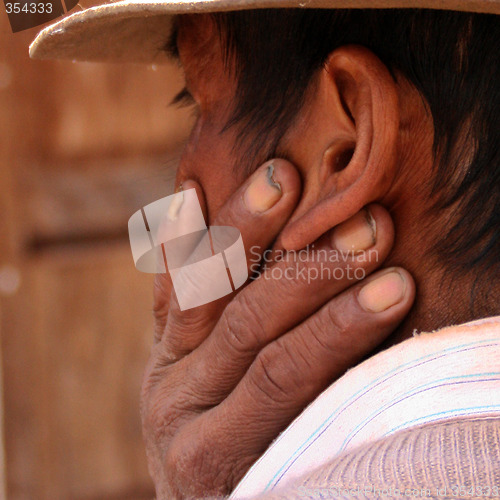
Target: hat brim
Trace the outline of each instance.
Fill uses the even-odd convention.
[[[170,35],[173,17],[178,14],[201,13],[268,8],[327,8],[331,9],[360,8],[424,8],[500,14],[500,0],[197,0],[191,1],[179,0],[175,1],[157,0],[124,0],[87,9],[69,16],[49,26],[41,31],[30,46],[30,57],[37,59],[67,59],[79,61],[106,61],[160,64],[167,61],[167,57],[163,49]]]

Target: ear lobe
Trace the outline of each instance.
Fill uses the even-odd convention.
[[[324,152],[320,167],[321,191],[316,200],[307,204],[310,208],[286,227],[281,234],[281,245],[288,250],[298,250],[313,242],[327,231],[355,214],[364,206],[372,202],[381,200],[390,188],[396,174],[396,159],[399,118],[398,98],[396,84],[385,65],[367,48],[356,46],[344,46],[334,51],[329,57],[320,77],[320,85],[326,86],[338,94],[341,106],[333,105],[328,111],[335,114],[333,119],[338,122],[351,125],[333,133],[329,146]],[[352,129],[353,133],[346,134],[347,129]]]

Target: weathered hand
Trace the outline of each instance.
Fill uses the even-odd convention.
[[[377,205],[372,205],[316,241],[307,255],[290,254],[279,260],[279,252],[274,252],[275,261],[239,292],[201,307],[181,312],[170,288],[167,275],[157,275],[155,291],[156,339],[145,375],[142,393],[142,418],[150,470],[156,486],[158,499],[195,498],[228,494],[275,437],[326,387],[380,344],[395,328],[410,309],[414,296],[414,285],[411,276],[402,269],[386,269],[373,274],[388,254],[393,242],[393,227],[388,211]],[[300,194],[300,181],[294,166],[283,160],[273,160],[274,172],[270,180],[267,164],[257,170],[219,212],[214,225],[234,226],[241,230],[251,271],[256,269],[251,257],[261,253],[273,243],[295,208]],[[201,198],[201,188],[193,183],[184,187],[196,187]]]

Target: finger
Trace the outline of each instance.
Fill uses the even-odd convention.
[[[367,355],[393,331],[409,311],[415,297],[415,286],[410,274],[399,267],[379,272],[335,298],[306,321],[262,350],[238,386],[222,403],[200,416],[196,421],[197,427],[202,430],[211,426],[210,434],[203,436],[206,449],[224,450],[226,461],[230,464],[241,464],[235,470],[233,487],[244,474],[251,463],[263,453],[270,443],[298,414],[309,403],[330,384]],[[247,457],[243,463],[238,459],[241,455]]]
[[[294,166],[285,160],[277,159],[266,163],[257,170],[226,203],[221,209],[214,220],[213,226],[232,226],[240,231],[245,249],[248,267],[252,264],[250,257],[268,247],[273,241],[290,216],[297,203],[301,188],[299,175]],[[195,349],[209,334],[227,303],[233,298],[235,294],[230,294],[216,301],[192,309],[181,311],[177,302],[173,301],[170,308],[165,331],[169,333],[163,337],[163,347],[177,359]]]
[[[154,344],[160,341],[166,326],[168,314],[172,303],[176,303],[178,308],[177,300],[174,293],[172,295],[172,282],[169,272],[156,274],[154,279],[153,300],[153,313],[155,321],[154,332]],[[202,188],[196,181],[188,180],[183,182],[176,191],[177,192],[191,189],[195,189],[205,221],[207,222],[207,210],[205,198]],[[169,234],[169,220],[166,216],[162,222],[159,232],[165,234]]]
[[[333,297],[346,289],[356,281],[362,279],[379,267],[390,251],[394,238],[394,230],[390,214],[378,204],[367,207],[369,216],[364,210],[329,234],[325,235],[307,254],[295,254],[292,260],[283,260],[265,271],[259,278],[244,289],[227,307],[210,337],[186,360],[186,364],[197,367],[186,381],[192,393],[198,395],[202,404],[217,403],[238,383],[263,347],[294,327],[315,312]]]

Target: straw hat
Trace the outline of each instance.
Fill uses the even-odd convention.
[[[173,17],[177,14],[202,13],[267,8],[424,8],[500,14],[500,0],[190,0],[123,0],[87,9],[64,18],[60,21],[42,30],[30,46],[30,57],[37,59],[68,59],[82,61],[106,61],[139,62],[159,64],[166,61],[166,55],[161,49],[168,39]]]

